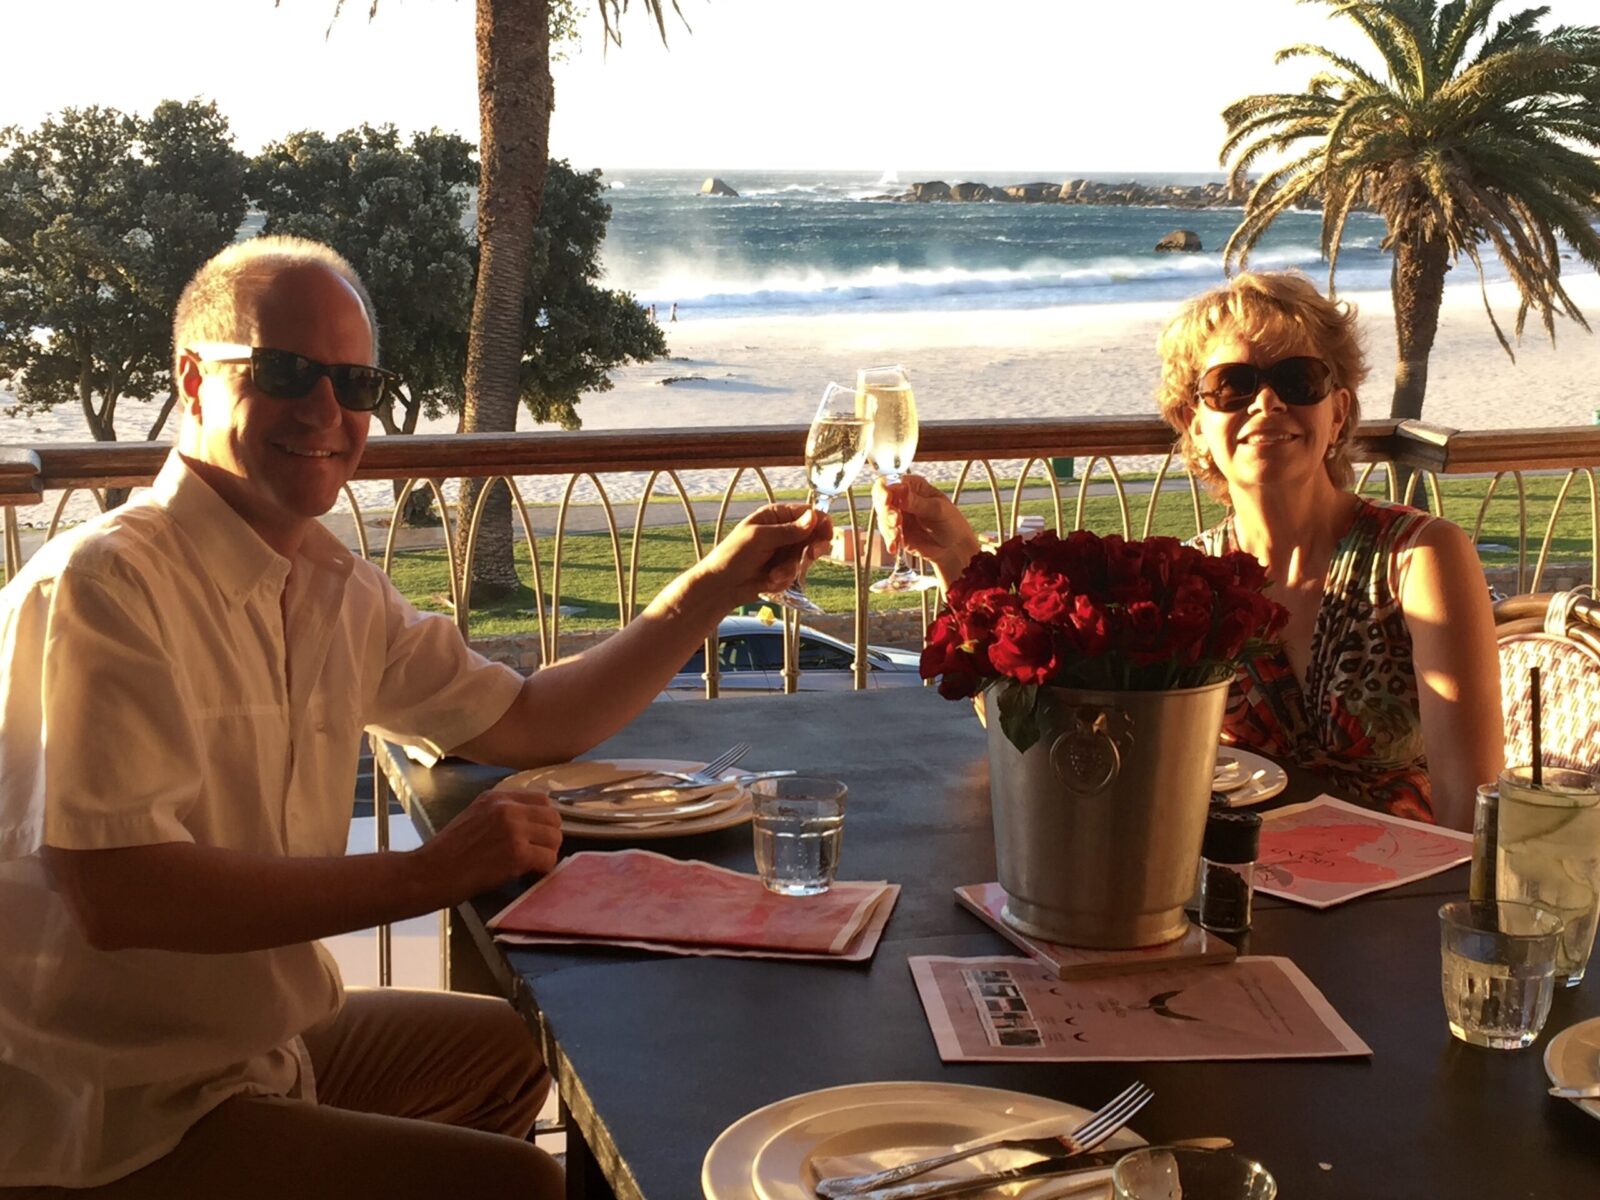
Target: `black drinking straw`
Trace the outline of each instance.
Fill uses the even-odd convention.
[[[1532,749],[1531,778],[1532,785],[1536,788],[1542,786],[1541,715],[1540,684],[1540,668],[1534,665],[1531,669],[1531,745]]]

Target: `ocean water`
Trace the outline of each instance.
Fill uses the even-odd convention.
[[[979,181],[994,185],[1074,178],[1066,173],[941,171],[885,173],[734,171],[718,176],[741,194],[736,198],[699,195],[709,170],[604,171],[612,217],[602,255],[608,282],[656,305],[663,321],[672,302],[698,318],[859,311],[1000,309],[1127,301],[1176,301],[1223,279],[1221,250],[1240,220],[1241,210],[1005,203],[909,203],[869,198],[903,191],[912,180]],[[1316,278],[1326,276],[1319,249],[1320,213],[1292,212],[1279,219],[1252,256],[1254,266],[1303,269]],[[1388,288],[1390,258],[1380,248],[1384,225],[1375,215],[1353,214],[1346,232],[1339,273],[1340,289]],[[1198,232],[1205,250],[1195,253],[1156,253],[1152,247],[1166,234],[1179,228]],[[1201,184],[1221,174],[1140,175],[1145,185]],[[1130,176],[1084,175],[1109,183],[1127,182]]]

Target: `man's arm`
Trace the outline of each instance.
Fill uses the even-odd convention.
[[[705,559],[670,583],[642,613],[620,631],[582,653],[540,669],[527,679],[505,715],[486,731],[452,751],[475,761],[524,768],[572,759],[617,732],[648,705],[735,606],[754,599],[759,592],[784,590],[799,573],[803,557],[812,556],[832,538],[829,518],[798,504],[770,505],[740,523]]]
[[[550,871],[561,841],[559,817],[544,798],[524,793],[488,791],[480,796],[428,843],[414,851],[325,858],[278,858],[183,842],[94,850],[43,849],[44,863],[90,944],[101,951],[140,948],[195,953],[238,953],[295,944],[433,912],[528,873]]]

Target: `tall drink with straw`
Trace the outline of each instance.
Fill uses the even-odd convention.
[[[1535,667],[1532,690],[1532,764],[1507,768],[1499,778],[1499,820],[1496,872],[1497,899],[1531,903],[1560,915],[1565,925],[1557,955],[1556,979],[1568,987],[1578,984],[1584,976],[1600,915],[1600,795],[1595,778],[1587,772],[1543,766],[1539,719],[1539,680]]]

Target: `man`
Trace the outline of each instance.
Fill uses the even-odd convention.
[[[523,678],[470,652],[446,618],[422,616],[318,524],[359,462],[381,386],[371,305],[354,270],[325,246],[267,237],[224,250],[189,283],[174,319],[175,378],[183,414],[179,442],[149,494],[46,545],[0,597],[0,1197],[556,1195],[560,1168],[524,1141],[548,1082],[529,1033],[509,1005],[490,999],[392,991],[344,993],[335,966],[314,939],[436,910],[555,862],[560,821],[542,798],[488,791],[426,846],[408,853],[344,856],[361,729],[515,768],[568,759],[609,736],[647,704],[733,605],[788,582],[829,529],[794,506],[772,506],[746,520],[624,630],[582,655]]]

